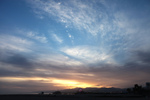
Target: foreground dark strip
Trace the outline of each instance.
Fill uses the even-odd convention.
[[[119,96],[113,95],[115,96],[111,95],[113,96],[98,95],[37,95],[29,94],[25,94],[23,95],[20,94],[16,95],[0,95],[0,100],[150,100],[150,98],[147,96],[133,96],[133,95],[127,96],[125,95],[121,96],[117,95]]]

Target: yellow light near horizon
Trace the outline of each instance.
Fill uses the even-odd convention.
[[[54,82],[52,83],[57,83],[56,87],[57,86],[71,87],[74,88],[77,87],[82,87],[83,88],[92,86],[89,84],[87,84],[75,81],[67,80],[60,80],[56,79],[52,81]],[[58,86],[58,84],[59,84],[59,85]]]
[[[13,82],[28,81],[30,80],[33,81],[38,81],[42,83],[51,83],[55,85],[53,86],[68,88],[74,88],[78,87],[82,88],[93,87],[103,87],[101,86],[96,86],[93,84],[86,83],[73,80],[58,79],[56,78],[48,78],[34,77],[0,77],[1,82],[2,81]]]

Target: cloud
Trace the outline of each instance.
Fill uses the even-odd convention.
[[[137,54],[137,58],[143,62],[144,63],[148,63],[149,65],[150,61],[150,52],[146,52],[138,51]]]
[[[149,40],[149,36],[148,34],[149,30],[148,28],[148,24],[143,25],[142,23],[146,23],[146,20],[148,20],[148,18],[140,18],[140,22],[138,16],[134,17],[134,12],[138,13],[137,12],[138,8],[134,9],[133,9],[129,12],[128,12],[123,9],[129,9],[127,8],[121,9],[119,5],[115,5],[114,2],[102,1],[104,0],[98,1],[97,0],[91,1],[79,1],[74,0],[66,2],[48,1],[35,1],[29,2],[34,6],[34,10],[41,12],[40,14],[44,16],[48,16],[49,18],[53,18],[57,21],[61,23],[69,28],[74,28],[78,29],[82,33],[87,35],[89,33],[96,37],[92,38],[89,34],[88,38],[92,40],[93,39],[95,40],[97,44],[99,44],[102,48],[109,49],[112,55],[114,53],[116,56],[116,58],[121,55],[124,54],[123,60],[124,59],[128,59],[126,53],[131,51],[136,48],[137,49],[148,49],[150,48],[148,44]],[[144,15],[149,14],[146,12],[142,12],[146,14]],[[120,8],[120,11],[116,10],[116,9]],[[74,39],[73,43],[77,42]],[[68,36],[71,38],[72,34]],[[116,51],[120,53],[116,54]]]
[[[132,55],[131,58],[128,60],[128,62],[132,62],[131,64],[137,63],[137,64],[145,66],[146,65],[146,66],[149,65],[150,58],[149,57],[150,57],[150,52],[146,50],[134,50],[134,51],[132,51]],[[133,62],[135,62],[133,63]]]
[[[71,66],[69,67],[74,66],[79,66],[83,65],[83,63],[79,61],[72,59],[67,56],[65,56],[61,54],[55,54],[57,53],[53,54],[41,54],[40,57],[37,58],[37,61],[43,63],[45,63],[45,65],[50,63],[51,65],[56,66],[60,66],[64,65],[64,66],[60,68],[63,68],[65,66]]]
[[[59,42],[60,43],[64,42],[63,41],[62,39],[55,34],[52,34],[53,37],[55,41]]]
[[[62,50],[60,50],[68,55],[80,60],[87,63],[116,63],[112,60],[111,56],[112,56],[111,54],[107,54],[107,52],[105,50],[97,48],[98,47],[90,46],[76,46],[78,47],[69,48],[65,47],[67,48],[62,48]]]
[[[34,31],[28,30],[26,30],[18,28],[16,31],[17,33],[24,36],[25,37],[27,37],[33,40],[39,41],[39,42],[43,43],[47,43],[48,41],[47,37],[45,37],[43,33],[39,33]]]
[[[91,2],[85,1],[87,2],[78,1],[74,0],[66,2],[48,1],[47,2],[38,0],[36,1],[32,0],[30,3],[34,6],[35,14],[37,11],[42,13],[39,13],[43,15],[43,16],[47,15],[49,16],[53,16],[57,18],[55,19],[62,23],[66,24],[66,26],[73,27],[74,27],[80,30],[85,30],[87,32],[92,34],[93,35],[97,35],[100,31],[104,31],[99,27],[99,23],[103,23],[105,24],[105,28],[106,30],[108,29],[106,23],[108,23],[106,19],[109,17],[107,17],[108,15],[102,10],[106,8],[101,7],[101,9],[97,9],[99,10],[98,12],[96,11],[98,10],[94,8],[98,6],[96,2]],[[100,1],[98,2],[101,3],[102,6],[104,3],[104,1],[100,2]],[[102,20],[99,20],[100,19]]]
[[[3,63],[5,63],[19,67],[28,68],[30,68],[32,66],[29,60],[28,61],[29,57],[28,59],[21,55],[17,54],[9,54],[11,55],[4,58],[6,59],[0,59]],[[6,55],[5,54],[5,56],[6,56]]]
[[[59,81],[70,82],[85,83],[89,84],[93,86],[97,84],[101,86],[125,87],[129,87],[136,83],[141,84],[145,83],[149,78],[149,72],[150,68],[149,63],[147,59],[149,57],[149,53],[145,53],[141,51],[134,54],[138,57],[132,58],[132,61],[125,62],[127,63],[122,66],[120,65],[106,63],[102,63],[95,65],[91,65],[81,64],[83,63],[78,64],[79,62],[72,59],[68,57],[61,55],[39,55],[32,60],[32,62],[21,56],[15,55],[11,56],[13,57],[8,58],[7,62],[1,62],[0,71],[1,79],[9,77],[8,79],[9,81],[15,77],[21,77],[20,79],[18,78],[19,83],[20,83],[22,78],[25,82],[27,81],[40,82],[40,86],[42,86],[47,83],[50,83],[50,89],[55,88],[63,88],[66,86],[57,82]],[[21,69],[25,67],[21,65],[23,60],[24,61],[25,65],[29,65],[28,70]],[[17,63],[17,59],[19,58],[23,59],[22,61]],[[20,70],[19,67],[13,67],[13,65],[14,65],[20,66]],[[12,58],[16,58],[14,60],[10,59]],[[10,85],[13,83],[15,84],[14,80]],[[1,81],[2,82],[6,82],[5,80]],[[142,61],[144,63],[142,63],[138,61]],[[24,88],[22,87],[27,85],[24,85],[20,88]],[[12,68],[17,68],[15,69]],[[5,73],[10,73],[8,74]],[[36,80],[33,79],[38,79]],[[56,80],[54,81],[51,80]]]
[[[147,44],[150,42],[148,37],[149,37],[148,33],[149,31],[148,26],[150,25],[146,24],[144,27],[142,23],[146,23],[146,20],[148,21],[148,18],[140,18],[140,22],[138,16],[133,15],[136,13],[137,15],[137,10],[139,10],[139,8],[133,9],[132,10],[128,12],[127,7],[123,7],[125,8],[123,10],[120,5],[116,5],[114,2],[102,1],[104,0],[99,1],[95,0],[96,1],[77,1],[73,0],[71,1],[66,2],[48,1],[35,1],[29,2],[34,6],[34,10],[37,11],[41,12],[40,14],[49,18],[53,18],[58,22],[62,23],[65,26],[69,26],[66,28],[74,28],[80,30],[80,35],[80,36],[84,36],[81,33],[86,34],[83,39],[86,40],[86,35],[93,43],[93,40],[97,41],[93,45],[99,44],[98,45],[102,48],[103,48],[109,52],[110,52],[110,56],[112,53],[115,61],[116,59],[116,62],[121,63],[128,59],[130,55],[126,55],[135,49],[139,49],[140,50],[145,49],[149,50],[150,46]],[[74,38],[73,44],[77,44],[75,39]],[[88,33],[93,34],[94,38],[89,35]],[[69,38],[73,36],[68,34]],[[149,14],[146,12],[142,12],[146,14],[144,15]],[[116,9],[120,8],[120,11],[116,10]],[[58,41],[60,41],[59,38]],[[73,51],[68,51],[71,52]]]
[[[48,53],[36,53],[32,55],[27,55],[20,53],[16,53],[12,51],[6,51],[5,53],[1,52],[0,53],[0,66],[1,72],[0,76],[24,76],[28,77],[32,76],[47,77],[66,77],[66,75],[62,76],[60,73],[64,71],[64,72],[75,69],[78,69],[78,66],[82,66],[83,64],[82,62],[75,60],[63,55],[55,53],[56,54],[51,53],[47,54]],[[5,74],[8,73],[10,74]]]
[[[24,32],[28,34],[27,35],[28,37],[39,41],[43,43],[47,43],[48,41],[46,37],[45,36],[41,36],[37,35],[40,34],[32,31],[28,31],[30,32]]]
[[[92,73],[94,73],[95,77],[95,79],[99,79],[100,82],[96,81],[96,83],[107,84],[107,86],[114,85],[112,86],[119,87],[117,86],[125,87],[129,87],[133,84],[137,84],[136,83],[143,85],[145,84],[145,82],[149,80],[148,77],[150,75],[149,72],[150,68],[149,57],[149,52],[141,51],[136,51],[135,53],[134,51],[134,56],[127,60],[124,65],[108,64],[102,64],[95,66],[89,66],[89,68],[87,72]],[[110,84],[108,83],[111,82]]]
[[[15,50],[22,52],[31,52],[31,50],[29,49],[31,45],[32,47],[33,42],[28,40],[24,38],[19,37],[11,35],[7,35],[1,34],[0,37],[0,45],[1,43],[0,48],[2,50],[12,50],[17,51]]]

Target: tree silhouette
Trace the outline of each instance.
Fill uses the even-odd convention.
[[[136,94],[140,94],[142,91],[142,86],[140,86],[137,84],[135,84],[133,90],[134,93]]]

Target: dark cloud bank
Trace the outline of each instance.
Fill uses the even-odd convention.
[[[51,65],[51,63],[45,65],[44,63],[40,62],[34,62],[34,60],[29,60],[29,58],[20,54],[16,54],[14,53],[5,55],[1,56],[0,61],[1,64],[0,77],[44,77],[42,78],[51,77],[55,77],[61,79],[74,79],[83,82],[87,82],[92,81],[96,83],[98,85],[105,85],[117,87],[121,88],[128,87],[132,86],[132,85],[137,83],[142,85],[146,83],[145,82],[149,81],[150,71],[150,52],[146,52],[138,51],[134,53],[134,57],[133,57],[123,65],[121,66],[110,65],[106,64],[93,66],[86,66],[86,68],[82,66],[77,66],[71,65],[75,67],[63,66],[57,66]],[[53,84],[39,83],[37,81],[13,82],[0,81],[1,85],[0,84],[1,92],[1,93],[7,91],[11,92],[14,90],[17,92],[21,90],[18,90],[18,87],[25,92],[27,90],[32,91],[37,90],[43,88],[43,89],[47,89],[46,87],[52,87],[48,89],[57,89],[56,88]],[[37,72],[35,69],[37,68],[43,68],[50,71],[56,72],[58,73],[49,74]],[[95,76],[77,75],[70,75],[66,73],[78,73],[87,74],[89,73],[94,75]],[[8,66],[14,66],[10,68],[20,68],[20,70],[16,71],[12,69],[7,69]],[[129,61],[132,59],[132,62]],[[32,87],[32,89],[29,88]],[[81,76],[83,77],[78,77]]]

